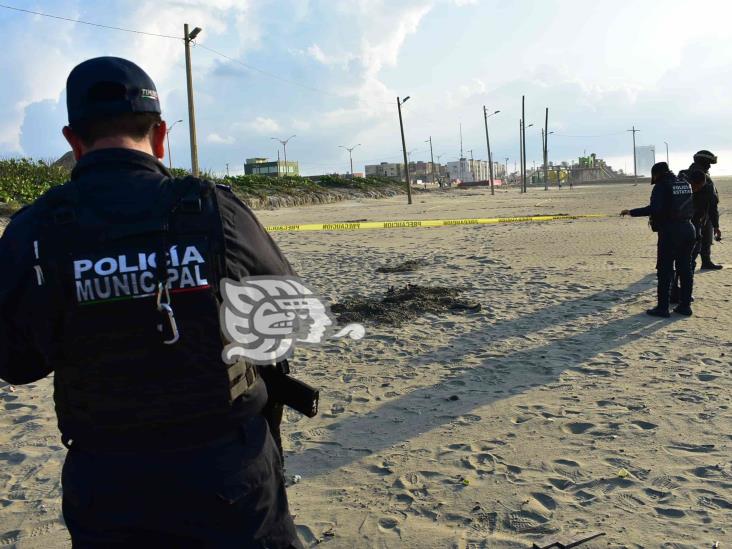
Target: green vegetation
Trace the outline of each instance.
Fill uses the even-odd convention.
[[[215,182],[231,186],[237,195],[244,200],[248,198],[264,199],[275,196],[304,196],[310,194],[325,194],[334,190],[364,192],[402,193],[404,184],[382,177],[356,178],[352,179],[331,175],[322,176],[316,180],[308,178],[291,176],[278,178],[257,175],[224,177],[219,179],[209,172],[202,175]],[[33,201],[52,186],[65,182],[70,177],[70,170],[61,166],[55,166],[48,162],[22,158],[0,160],[0,213],[6,213]],[[173,174],[179,177],[189,175],[186,170],[174,169]]]
[[[46,191],[52,186],[62,183],[68,179],[69,171],[62,167],[57,167],[48,162],[42,161],[36,161],[22,158],[14,159],[0,160],[0,203],[21,205],[31,202]]]

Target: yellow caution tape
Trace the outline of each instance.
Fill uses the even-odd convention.
[[[356,222],[348,222],[316,224],[266,225],[266,230],[271,232],[280,231],[331,231],[373,229],[415,228],[493,224],[527,222],[540,222],[562,220],[570,220],[607,217],[603,214],[586,214],[582,215],[555,215],[495,218],[477,218],[434,220],[415,220]]]

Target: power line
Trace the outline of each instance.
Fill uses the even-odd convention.
[[[0,3],[0,8],[46,17],[64,21],[87,25],[102,28],[126,32],[145,35],[178,40],[182,40],[182,37],[154,33],[124,28],[101,24],[75,19],[68,18],[60,16],[24,9],[6,5]]]
[[[297,86],[309,90],[309,91],[342,99],[343,97],[333,93],[311,86],[287,79],[275,74],[248,64],[214,49],[199,43],[193,42],[194,46],[198,47],[220,56],[232,62],[240,65],[250,70],[288,84]]]
[[[261,74],[276,80],[305,89],[309,91],[341,99],[344,99],[344,97],[322,89],[285,78],[241,61],[224,53],[194,41],[190,41],[193,45],[220,56],[230,61],[238,64],[250,70]],[[183,40],[183,37],[155,33],[119,27],[64,17],[46,13],[0,4],[0,8],[75,23],[106,29],[176,40]],[[387,104],[391,105],[391,102],[379,101],[378,104]]]
[[[625,134],[622,130],[621,132],[617,132],[605,134],[595,135],[573,135],[558,133],[556,132],[552,134],[556,137],[583,138],[599,138],[604,137],[615,136]]]

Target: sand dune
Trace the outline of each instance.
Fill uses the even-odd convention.
[[[697,274],[695,317],[660,320],[643,315],[655,296],[655,239],[643,220],[612,218],[532,224],[306,233],[278,233],[274,236],[302,276],[333,303],[349,295],[380,295],[391,285],[461,286],[465,299],[482,303],[481,311],[425,316],[398,327],[368,323],[363,341],[331,341],[321,348],[299,351],[293,365],[299,377],[321,388],[321,414],[311,421],[289,412],[284,427],[287,471],[303,478],[288,490],[303,542],[333,547],[512,548],[605,531],[607,535],[581,547],[629,547],[701,548],[732,539],[732,411],[732,350],[731,323],[732,253],[727,242],[714,246],[714,258],[730,267],[720,272]],[[30,386],[0,389],[2,405],[0,544],[22,547],[67,547],[60,515],[60,466],[64,455],[55,430],[49,379]],[[625,185],[543,191],[490,193],[476,189],[416,195],[414,205],[406,207],[404,197],[261,212],[262,222],[270,224],[473,217],[551,213],[609,213],[646,204],[650,187]],[[417,259],[425,265],[409,273],[377,273],[376,267]],[[732,184],[719,184],[725,214],[732,203]]]

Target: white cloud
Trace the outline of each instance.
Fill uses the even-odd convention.
[[[327,66],[340,66],[344,68],[356,57],[355,55],[347,52],[340,55],[326,54],[318,44],[313,44],[307,48],[306,53],[311,57],[320,63]]]
[[[480,78],[472,78],[468,83],[459,85],[455,91],[447,91],[447,102],[448,106],[453,107],[461,105],[470,100],[474,99],[478,96],[483,95],[486,91],[486,85]]]
[[[291,124],[293,128],[294,129],[298,131],[305,131],[310,129],[311,127],[311,123],[304,120],[297,119],[293,119]]]
[[[222,136],[215,132],[209,134],[206,139],[208,143],[217,144],[233,144],[235,140],[232,136]]]
[[[245,127],[258,133],[263,134],[276,132],[280,131],[280,126],[274,119],[267,117],[261,116],[257,116],[254,121],[244,124]]]

